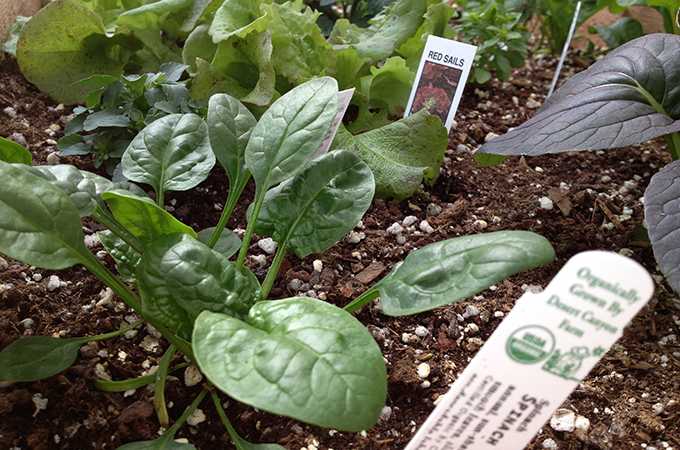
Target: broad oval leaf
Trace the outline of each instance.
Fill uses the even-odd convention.
[[[262,236],[272,236],[281,246],[295,252],[300,259],[312,253],[326,251],[357,225],[370,205],[375,191],[374,179],[370,168],[356,155],[348,151],[342,150],[328,153],[314,160],[289,183],[284,183],[268,192],[256,223],[255,232]]]
[[[359,431],[374,426],[386,399],[386,369],[380,349],[366,328],[348,313],[330,304],[312,298],[289,298],[281,300],[259,302],[251,308],[247,323],[222,314],[203,312],[196,320],[193,337],[194,355],[201,370],[216,386],[235,399],[273,413],[288,416],[321,426],[349,431]]]
[[[135,273],[136,267],[141,257],[136,251],[125,242],[113,233],[107,230],[96,232],[103,246],[112,258],[116,261],[118,273],[125,281],[132,282],[136,281]]]
[[[170,114],[159,119],[150,124],[134,138],[123,155],[122,161],[123,173],[130,180],[151,185],[161,197],[166,190],[178,191],[191,189],[206,179],[215,163],[215,157],[210,147],[206,123],[198,115],[192,114]]]
[[[651,34],[631,41],[614,50],[589,68],[568,80],[553,96],[549,97],[533,118],[503,136],[495,138],[482,146],[477,152],[510,155],[536,155],[568,151],[591,150],[626,146],[646,141],[659,136],[680,131],[680,66],[677,61],[680,50],[680,36],[665,34]]]
[[[337,82],[329,77],[323,77],[303,84],[293,89],[277,100],[272,105],[263,115],[252,132],[245,151],[245,161],[252,174],[258,190],[265,190],[295,175],[307,164],[324,140],[338,111],[338,95]]]
[[[117,189],[103,193],[102,197],[106,202],[116,219],[134,235],[146,243],[150,243],[162,236],[177,233],[184,233],[196,238],[196,234],[192,228],[182,223],[166,211],[147,198],[141,197],[124,190]]]
[[[62,339],[45,336],[31,336],[18,339],[0,352],[0,380],[26,382],[35,381],[55,375],[71,366],[76,360],[80,345],[88,341],[89,338]]]
[[[662,272],[673,289],[680,293],[680,160],[676,160],[654,175],[645,191],[645,219],[647,224],[649,237],[652,244],[654,255]]]
[[[418,313],[456,302],[472,295],[515,273],[533,268],[553,261],[555,257],[554,249],[546,238],[534,233],[525,231],[503,231],[460,237],[431,244],[409,254],[403,262],[397,263],[389,274],[372,288],[379,291],[384,313],[391,316],[398,316]]]
[[[42,268],[59,270],[84,261],[82,255],[89,252],[85,245],[80,216],[73,203],[63,191],[51,183],[22,169],[0,161],[0,229],[0,252],[10,257]]]
[[[7,139],[0,137],[0,160],[9,163],[18,163],[30,166],[32,162],[32,156],[29,150],[17,143]]]
[[[254,116],[240,101],[226,94],[215,94],[210,98],[208,106],[207,124],[210,142],[214,154],[227,173],[230,183],[230,188],[235,190],[246,171],[244,153],[251,133],[257,122]]]
[[[227,258],[229,258],[238,252],[241,246],[242,242],[236,233],[228,229],[223,229],[218,240],[213,248],[213,250],[221,254]],[[207,245],[216,227],[210,227],[197,232],[197,239],[202,243]]]
[[[187,339],[191,336],[194,320],[204,310],[220,312],[244,320],[250,308],[256,299],[257,287],[253,286],[250,278],[236,270],[226,257],[185,234],[175,234],[162,237],[151,244],[142,256],[136,271],[137,282],[135,286],[138,290],[142,299],[143,313],[146,317],[154,318],[171,327],[180,336]]]

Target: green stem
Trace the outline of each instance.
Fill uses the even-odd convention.
[[[177,349],[174,345],[170,345],[166,352],[162,358],[155,378],[154,389],[154,396],[159,422],[163,427],[167,427],[169,423],[169,417],[165,400],[165,383],[169,368],[170,363]]]
[[[379,290],[374,287],[366,291],[342,309],[350,313],[353,313],[362,307],[369,303],[380,295]]]
[[[673,161],[680,159],[680,132],[673,133],[664,135],[667,144],[672,157]]]
[[[112,273],[91,253],[88,251],[82,254],[82,264],[118,295],[126,304],[132,308],[139,314],[143,316],[141,300],[136,293]],[[193,360],[193,353],[190,343],[180,338],[173,333],[161,323],[155,320],[145,317],[146,320],[164,336],[170,343],[174,345],[184,354],[189,358]]]
[[[278,274],[279,270],[284,258],[286,251],[285,247],[279,246],[279,248],[264,280],[261,287],[261,291],[260,300],[265,300],[267,297],[273,285]]]
[[[103,210],[100,206],[97,206],[97,210],[91,216],[126,243],[137,252],[142,255],[146,249],[146,244],[131,233],[114,218]]]
[[[164,190],[161,185],[159,188],[159,189],[156,194],[157,194],[157,197],[156,202],[159,207],[164,208]]]
[[[94,387],[101,391],[110,392],[122,392],[143,387],[156,380],[156,374],[152,374],[150,375],[142,376],[132,379],[116,381],[110,381],[97,379],[93,380]],[[189,366],[189,363],[181,363],[168,370],[168,374],[175,371]],[[141,318],[139,322],[144,321]]]
[[[215,406],[219,416],[228,432],[232,440],[238,449],[242,449],[241,442],[244,440],[238,435],[228,419],[224,410],[220,402],[216,391],[211,391],[211,395]]]
[[[263,203],[266,191],[261,194],[256,190],[255,198],[249,221],[248,222],[242,244],[235,267],[239,272],[242,269],[255,226],[256,221]]]
[[[208,247],[213,248],[219,239],[240,198],[242,192],[251,176],[250,172],[247,168],[244,176],[240,183],[234,191],[230,190],[227,200],[227,202],[216,227],[208,243]]]
[[[181,425],[188,419],[195,410],[206,395],[207,395],[208,391],[207,389],[203,389],[189,407],[185,411],[182,415],[166,432],[164,436],[171,432],[170,438],[172,438]]]

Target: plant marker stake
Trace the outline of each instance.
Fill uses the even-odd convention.
[[[576,9],[564,47],[555,73],[548,93],[548,97],[550,97],[555,89],[560,72],[568,49],[572,39],[573,34],[580,10],[581,4],[581,0],[577,4]]]
[[[633,260],[613,252],[591,251],[574,255],[542,293],[525,293],[459,377],[408,445],[405,450],[488,450],[493,449],[522,450],[566,398],[613,344],[622,336],[624,328],[650,299],[654,291],[654,283],[645,269]]]

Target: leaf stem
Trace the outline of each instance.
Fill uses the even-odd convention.
[[[165,400],[165,383],[169,368],[170,363],[177,349],[174,345],[171,344],[163,356],[156,374],[154,386],[154,397],[156,405],[157,415],[161,426],[167,427],[169,423],[169,417]]]
[[[279,271],[281,265],[285,256],[286,248],[280,245],[279,248],[272,262],[264,281],[263,282],[261,287],[260,300],[266,300],[267,297],[274,283]]]
[[[256,190],[255,198],[245,233],[242,244],[235,266],[238,271],[242,269],[255,226],[259,213],[264,201],[266,191],[260,194],[259,190]]]
[[[110,392],[122,392],[143,387],[154,382],[156,378],[156,374],[152,374],[150,375],[142,376],[132,379],[116,381],[112,381],[96,379],[93,382],[94,387],[101,391]],[[181,363],[168,370],[168,374],[175,371],[189,366],[189,363]]]
[[[117,236],[137,252],[141,255],[146,249],[146,244],[131,233],[109,214],[98,205],[96,211],[91,216],[100,223]]]
[[[225,207],[223,210],[217,225],[207,245],[208,247],[213,248],[219,239],[229,219],[230,218],[246,185],[251,176],[250,171],[246,169],[244,176],[240,183],[234,191],[230,190]]]
[[[346,312],[353,313],[362,307],[369,303],[380,295],[379,290],[374,287],[369,289],[343,308]]]
[[[680,159],[680,132],[677,132],[664,135],[667,144],[672,157],[673,161]]]
[[[182,415],[168,430],[164,435],[171,433],[170,438],[172,438],[181,425],[186,421],[195,410],[206,395],[207,395],[208,391],[207,389],[203,389],[199,394],[195,400],[189,406]]]

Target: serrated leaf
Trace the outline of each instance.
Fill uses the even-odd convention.
[[[333,144],[333,148],[353,150],[370,167],[375,177],[376,189],[376,196],[382,198],[392,197],[401,200],[411,196],[420,185],[424,177],[431,184],[436,181],[448,142],[448,136],[445,128],[438,117],[431,115],[424,110],[400,120],[376,129],[354,136],[340,128]]]
[[[0,160],[9,163],[15,163],[24,164],[30,166],[32,162],[32,157],[30,151],[21,145],[10,140],[0,137]]]
[[[198,115],[192,114],[170,114],[155,121],[138,134],[129,145],[122,158],[123,174],[130,180],[151,185],[155,190],[159,199],[162,199],[165,191],[170,190],[178,191],[191,189],[206,179],[215,163],[215,157],[210,147],[206,123]]]
[[[274,47],[271,58],[278,74],[286,77],[294,85],[299,85],[313,78],[320,77],[335,72],[335,65],[336,55],[331,46],[322,34],[316,21],[320,13],[307,8],[301,13],[291,1],[281,5],[274,3],[262,6],[262,10],[266,12],[270,18],[267,27],[271,34],[271,41]]]
[[[396,264],[390,273],[372,288],[379,291],[384,314],[395,316],[413,314],[429,310],[461,300],[470,296],[517,272],[530,269],[554,261],[555,252],[548,240],[537,234],[525,231],[502,231],[451,239],[428,245],[409,254],[403,262]]]
[[[196,234],[191,227],[183,224],[162,208],[157,205],[150,199],[138,196],[127,191],[118,189],[106,192],[102,196],[116,219],[129,231],[144,242],[148,244],[163,236],[176,233],[183,233],[195,238]]]
[[[225,0],[215,13],[208,33],[212,36],[213,42],[218,43],[226,40],[235,35],[242,37],[253,31],[263,31],[264,27],[268,19],[260,8],[260,4],[272,2],[270,0]]]
[[[259,302],[251,308],[247,323],[222,314],[203,312],[196,320],[193,337],[194,354],[201,370],[217,387],[239,401],[273,413],[288,416],[321,426],[348,431],[357,431],[371,427],[377,420],[386,398],[386,369],[380,349],[366,328],[352,316],[333,305],[311,298],[291,298],[282,300]]]
[[[680,161],[676,160],[669,164],[659,172],[652,176],[649,185],[645,191],[645,218],[649,236],[655,257],[662,272],[673,289],[680,293]]]
[[[413,36],[424,21],[424,15],[427,10],[427,3],[421,0],[398,0],[392,8],[387,18],[376,33],[353,46],[361,56],[369,57],[377,61],[382,60],[390,56],[396,48],[404,43]]]
[[[396,114],[398,107],[404,108],[408,100],[413,84],[416,75],[406,66],[406,61],[400,57],[393,57],[387,59],[383,65],[379,68],[371,65],[370,70],[371,74],[361,77],[357,83],[357,89],[366,98],[370,106],[377,101],[387,103],[390,114]]]
[[[546,101],[533,118],[506,134],[483,145],[477,152],[508,155],[517,154],[536,155],[568,151],[591,150],[627,146],[646,141],[661,135],[680,132],[680,67],[677,63],[677,56],[680,51],[680,36],[665,34],[651,34],[629,42],[616,49],[584,71],[571,78],[552,96]]]
[[[209,26],[206,23],[195,28],[188,37],[184,44],[182,55],[183,62],[190,66],[187,70],[191,76],[195,76],[197,72],[196,60],[199,58],[208,61],[212,60],[217,50],[217,44],[213,43],[212,39],[208,33]]]
[[[76,360],[80,345],[92,339],[84,338],[61,339],[44,336],[31,336],[18,339],[5,348],[0,354],[0,380],[27,382],[40,380],[55,375],[71,366]]]
[[[334,79],[326,77],[313,80],[295,88],[280,98],[266,111],[252,131],[245,153],[246,164],[252,174],[258,190],[262,192],[296,174],[306,165],[322,143],[330,128],[338,110],[338,97],[337,84]]]
[[[14,259],[43,268],[59,270],[84,261],[82,255],[90,253],[85,246],[80,215],[69,197],[60,189],[49,182],[20,168],[0,161],[0,248],[0,252]]]
[[[249,278],[237,271],[226,257],[185,234],[175,234],[160,238],[153,242],[144,253],[137,267],[136,275],[137,281],[135,285],[141,296],[144,317],[154,318],[171,327],[180,336],[186,339],[190,338],[195,318],[203,311],[207,310],[227,314],[241,320],[245,319],[250,308],[256,299],[252,284]]]
[[[256,224],[255,232],[262,236],[271,236],[283,247],[296,253],[298,257],[303,258],[309,254],[325,251],[333,245],[356,226],[370,205],[375,189],[374,179],[370,169],[359,157],[348,151],[341,150],[328,153],[314,160],[290,182],[268,191]]]

